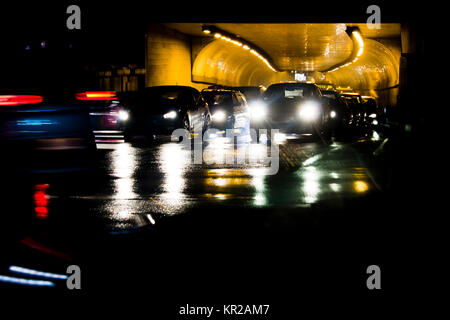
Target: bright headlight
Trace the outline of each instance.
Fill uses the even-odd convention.
[[[218,121],[220,122],[225,120],[226,118],[226,113],[224,111],[220,110],[216,111],[212,116],[212,117],[214,121]]]
[[[128,120],[129,116],[129,113],[128,112],[124,110],[120,110],[118,113],[118,117],[121,121],[125,121]]]
[[[267,114],[267,111],[266,106],[264,103],[260,102],[254,102],[249,105],[249,108],[252,120],[261,120],[265,118]]]
[[[317,103],[313,102],[305,102],[300,108],[299,114],[300,118],[306,121],[311,121],[317,119],[319,116],[319,107]]]
[[[173,119],[177,117],[177,113],[175,111],[171,111],[163,115],[164,119]]]
[[[368,116],[368,117],[373,119],[377,117],[378,116],[374,113],[373,113]]]
[[[337,117],[336,116],[336,112],[335,111],[331,111],[330,113],[330,117],[333,118]]]

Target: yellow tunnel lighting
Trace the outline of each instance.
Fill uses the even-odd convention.
[[[358,43],[359,47],[364,47],[364,42],[361,35],[358,31],[353,31],[352,33],[355,37]]]
[[[272,71],[277,72],[277,70],[273,67],[269,61],[270,59],[266,57],[255,48],[251,48],[251,46],[248,42],[244,43],[238,40],[239,38],[222,30],[221,30],[214,26],[203,26],[201,30],[205,33],[213,33],[215,38],[223,40],[239,47],[245,50],[249,50],[252,54],[259,58],[263,63],[269,67]]]
[[[364,51],[364,41],[362,37],[360,32],[357,30],[355,30],[351,33],[355,40],[354,43],[355,50],[357,50],[356,55],[354,53],[353,56],[356,57],[352,60],[342,65],[336,67],[331,70],[327,71],[329,72],[333,72],[341,68],[342,67],[346,67],[353,63],[355,63],[363,53]]]
[[[362,47],[360,47],[357,54],[357,57],[361,56],[364,50],[364,48]]]
[[[353,31],[352,34],[355,38],[358,44],[359,50],[358,48],[357,57],[359,57],[363,54],[364,50],[364,42],[361,35],[358,31]]]
[[[207,26],[203,26],[202,29],[203,32],[207,34],[210,34],[211,32],[210,28]]]

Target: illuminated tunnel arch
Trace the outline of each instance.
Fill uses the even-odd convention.
[[[259,59],[241,48],[220,40],[214,40],[201,49],[194,61],[192,67],[192,81],[230,86],[261,85],[268,85],[282,81],[293,80],[290,72],[275,72],[271,70]],[[399,82],[399,72],[400,46],[386,45],[378,41],[365,38],[365,52],[355,63],[332,72],[326,72],[326,80],[330,81],[338,86],[350,87],[364,95],[371,95],[379,99],[382,105],[396,105],[397,86]]]
[[[365,51],[358,61],[346,67],[341,68],[335,71],[326,73],[326,79],[339,86],[346,87],[350,87],[356,91],[367,95],[371,95],[377,98],[381,98],[387,104],[395,104],[394,102],[397,91],[395,88],[399,82],[399,71],[400,49],[393,46],[387,46],[375,40],[365,39]]]
[[[192,81],[232,86],[263,85],[267,86],[273,83],[291,79],[289,72],[275,72],[268,68],[263,62],[248,51],[220,40],[215,40],[208,44],[199,52],[194,61],[192,68]]]

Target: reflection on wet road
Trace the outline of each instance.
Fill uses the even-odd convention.
[[[217,165],[193,164],[192,151],[183,148],[182,144],[170,142],[147,146],[136,146],[126,143],[118,144],[104,154],[102,165],[107,168],[107,177],[97,181],[86,182],[90,186],[86,188],[75,187],[67,189],[65,180],[51,185],[49,190],[53,205],[68,206],[73,202],[79,203],[85,201],[89,211],[115,229],[125,228],[157,223],[159,218],[169,215],[181,214],[187,210],[204,205],[219,205],[265,207],[308,207],[314,204],[324,202],[338,204],[341,200],[368,194],[377,191],[377,185],[369,168],[365,167],[355,149],[355,143],[337,142],[326,144],[320,141],[302,143],[294,142],[280,146],[280,171],[274,175],[267,175],[268,168],[257,164],[221,168]],[[216,148],[219,154],[237,152],[234,148],[221,145]],[[64,190],[64,198],[59,190]],[[264,145],[259,148],[270,148]],[[209,152],[216,150],[209,148]]]

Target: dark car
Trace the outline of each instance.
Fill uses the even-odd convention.
[[[350,92],[346,92],[341,94],[346,101],[349,107],[350,114],[349,121],[349,126],[352,128],[363,128],[365,120],[364,118],[363,101],[361,95],[357,93]]]
[[[262,86],[242,86],[238,87],[234,87],[234,89],[243,93],[246,99],[248,104],[250,104],[255,101],[260,100],[262,97],[263,92],[264,94],[265,88]]]
[[[171,135],[175,129],[184,128],[190,132],[195,131],[205,131],[209,128],[211,120],[211,116],[208,105],[199,92],[194,88],[186,86],[157,86],[146,88],[138,92],[125,102],[129,116],[124,128],[125,140],[131,140],[137,138],[153,139],[156,135]]]
[[[116,92],[101,90],[93,72],[84,69],[78,59],[80,51],[64,41],[58,41],[51,38],[48,42],[38,42],[12,43],[2,63],[2,76],[0,80],[0,146],[4,154],[3,161],[20,170],[43,171],[49,168],[61,170],[80,170],[89,169],[96,163],[93,161],[96,148],[94,131],[104,129],[107,121],[115,122],[113,126],[116,129],[118,108]],[[73,62],[62,68],[60,63],[65,60]],[[101,113],[101,117],[89,115]],[[19,58],[20,63],[13,63]]]
[[[248,133],[250,126],[250,116],[246,100],[243,94],[240,92],[232,90],[216,89],[218,90],[210,89],[204,89],[201,94],[207,102],[210,109],[212,122],[210,127],[217,129],[240,129]]]
[[[330,110],[329,119],[329,125],[330,129],[336,132],[344,130],[347,126],[349,121],[350,113],[349,106],[348,108],[347,102],[337,91],[333,90],[321,90],[323,97],[329,101]]]
[[[378,123],[379,117],[381,113],[378,109],[378,107],[377,102],[375,98],[371,96],[362,96],[363,102],[364,117],[366,126],[377,125]]]
[[[265,127],[269,129],[279,129],[281,133],[309,134],[318,135],[326,129],[326,123],[329,117],[329,112],[328,101],[324,100],[319,89],[315,84],[309,83],[282,83],[274,84],[268,87],[263,96],[263,104],[257,109],[252,111],[252,118],[259,114],[265,121]]]

